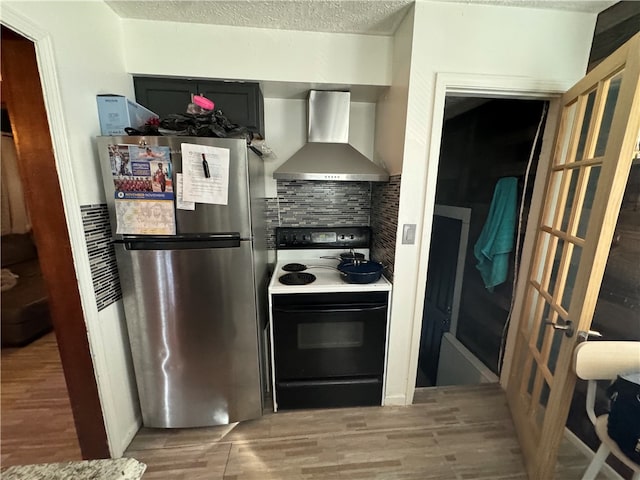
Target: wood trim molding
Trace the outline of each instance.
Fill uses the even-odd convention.
[[[108,458],[110,454],[105,424],[102,411],[76,272],[70,236],[81,237],[83,232],[78,201],[75,195],[66,195],[66,204],[62,198],[62,189],[65,193],[74,192],[72,171],[66,135],[58,133],[54,150],[34,46],[31,41],[3,40],[1,44],[3,95],[9,110],[17,149],[20,159],[20,172],[25,188],[25,194],[33,222],[34,234],[40,255],[43,274],[48,293],[52,318],[55,329],[82,455],[85,459]],[[39,54],[54,58],[49,37],[42,37],[38,41]],[[56,83],[53,62],[41,62],[42,74]],[[61,115],[61,109],[49,108],[52,116]],[[55,118],[56,125],[64,130],[62,118]],[[3,23],[7,24],[7,18],[3,7]],[[74,238],[77,245],[85,239]],[[69,213],[65,216],[65,203]],[[34,28],[37,35],[43,34]]]
[[[438,72],[436,76],[432,112],[432,127],[430,132],[428,158],[424,160],[428,163],[425,181],[424,206],[424,222],[420,238],[417,243],[419,248],[419,269],[416,284],[416,291],[410,347],[410,358],[406,377],[407,381],[405,393],[408,404],[412,401],[415,389],[415,375],[417,370],[422,322],[423,304],[425,295],[429,253],[432,225],[442,132],[444,124],[444,110],[446,94],[453,95],[496,98],[512,98],[516,99],[531,98],[551,100],[552,104],[558,101],[562,93],[571,86],[568,82],[551,79],[538,79],[515,76],[489,75],[466,73]],[[543,156],[545,144],[555,132],[555,122],[547,122],[543,142],[543,150],[536,175],[540,175],[542,166],[545,174],[538,178],[546,179],[546,163]],[[508,369],[500,377],[504,389],[508,373]],[[508,354],[512,349],[508,342],[505,357],[505,366],[509,358]],[[527,255],[527,237],[525,237],[522,259]],[[529,266],[523,259],[520,268],[520,274]],[[545,185],[539,186],[537,181],[534,190],[534,198],[537,190],[542,190]],[[512,321],[511,329],[518,324]],[[532,210],[535,205],[532,199]]]

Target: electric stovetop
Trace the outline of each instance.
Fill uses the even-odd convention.
[[[391,290],[391,283],[383,276],[376,282],[365,284],[353,284],[345,282],[337,269],[341,253],[357,252],[369,259],[370,229],[366,227],[296,227],[294,228],[280,228],[276,229],[277,261],[269,286],[269,294],[383,291]]]

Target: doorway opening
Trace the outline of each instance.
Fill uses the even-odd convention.
[[[524,237],[541,147],[547,101],[538,99],[486,98],[446,95],[430,249],[416,380],[416,387],[423,387],[492,382],[498,382],[500,357],[506,338],[506,325],[512,303],[514,274],[516,266],[516,241]],[[488,273],[477,268],[479,261],[474,252],[480,252],[491,236],[483,230],[495,235],[511,231],[511,247],[507,260],[495,261]],[[509,185],[508,193],[495,191],[498,183]],[[498,211],[491,210],[492,203],[503,209]],[[520,221],[520,203],[523,207]]]
[[[2,215],[1,255],[2,261],[2,336],[1,368],[2,388],[2,440],[3,466],[37,463],[80,460],[81,456],[57,344],[50,315],[48,299],[40,264],[40,260],[18,166],[19,159],[17,155],[8,111],[2,103],[2,174]],[[34,444],[31,438],[36,431],[40,441]]]
[[[15,142],[20,176],[31,219],[34,241],[47,294],[47,302],[57,345],[53,341],[53,336],[43,339],[52,358],[59,354],[64,376],[60,383],[60,391],[66,391],[73,419],[68,429],[77,439],[69,443],[79,445],[79,453],[83,459],[108,458],[110,454],[106,431],[87,334],[87,327],[81,302],[79,288],[58,172],[51,139],[51,133],[36,54],[36,43],[21,34],[28,35],[22,30],[9,29],[3,18],[1,47],[2,51],[2,98],[8,112]],[[44,397],[40,415],[47,415],[31,429],[22,427],[18,432],[24,439],[15,441],[21,447],[45,446],[49,439],[43,438],[43,425],[58,426],[56,412],[46,410],[53,407],[49,398]],[[7,364],[3,356],[3,466],[7,455],[5,431],[7,412],[4,407],[4,369]],[[40,363],[48,361],[36,355],[27,371],[36,374],[44,370]],[[27,462],[23,459],[15,461],[25,463],[50,462],[53,457],[31,458]],[[40,59],[45,67],[50,64],[51,59],[45,47]],[[71,460],[77,454],[75,450],[64,459]],[[39,34],[41,43],[48,41],[44,34]],[[42,382],[48,382],[46,375]]]
[[[18,465],[32,463],[47,463],[82,459],[61,361],[50,313],[50,304],[41,267],[42,251],[38,246],[31,224],[31,218],[20,172],[20,158],[17,152],[11,121],[12,115],[2,98],[2,241],[2,401],[2,441],[3,465]],[[24,38],[2,27],[2,41],[28,42]],[[32,442],[35,431],[41,442]],[[51,423],[52,415],[56,420]]]

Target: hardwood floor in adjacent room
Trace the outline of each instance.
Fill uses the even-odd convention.
[[[72,415],[71,408],[56,341],[55,334],[51,332],[23,348],[2,348],[0,370],[1,375],[0,420],[0,429],[1,467],[5,466],[80,460],[81,456]]]
[[[223,479],[227,480],[360,479],[526,479],[519,447],[507,407],[505,393],[496,385],[480,385],[423,389],[416,396],[416,404],[404,407],[375,407],[281,412],[235,425],[206,428],[167,430],[142,428],[125,454],[149,465],[143,479]],[[557,480],[579,479],[587,464],[587,459],[566,441],[561,450]]]

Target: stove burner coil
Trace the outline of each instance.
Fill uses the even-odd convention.
[[[285,285],[305,285],[311,283],[317,279],[313,274],[307,273],[301,272],[303,273],[288,273],[283,275],[278,278],[280,282]]]
[[[298,263],[291,263],[284,265],[282,268],[283,271],[290,272],[299,272],[303,271],[307,269],[306,265],[305,265]]]

